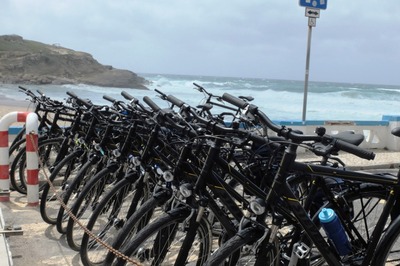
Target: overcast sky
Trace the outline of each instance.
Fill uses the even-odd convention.
[[[55,44],[92,54],[100,63],[140,73],[159,73],[268,78],[277,79],[304,80],[308,26],[304,7],[299,7],[299,0],[140,0],[67,0],[63,1],[45,0],[1,0],[0,34],[18,34],[26,39]],[[400,0],[327,0],[327,10],[321,10],[321,17],[317,19],[317,26],[312,30],[310,80],[323,81],[387,84],[400,85]]]

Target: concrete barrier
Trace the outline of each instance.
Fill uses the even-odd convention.
[[[381,121],[347,121],[343,120],[339,121],[333,121],[313,120],[302,122],[304,121],[273,121],[276,123],[294,129],[300,130],[305,134],[314,134],[315,129],[318,127],[322,127],[326,128],[326,133],[331,135],[346,131],[352,131],[355,133],[362,133],[366,138],[360,146],[367,149],[386,149],[392,151],[400,151],[400,138],[396,137],[391,134],[391,130],[397,127],[400,127],[400,116],[384,115]]]

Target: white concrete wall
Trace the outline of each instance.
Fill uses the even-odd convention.
[[[306,121],[305,123],[297,121],[274,121],[289,128],[300,130],[305,134],[314,134],[316,127],[324,127],[326,130],[326,134],[333,135],[345,131],[351,131],[365,135],[365,139],[360,146],[361,147],[369,149],[385,149],[393,151],[400,151],[400,138],[392,135],[391,130],[397,127],[400,127],[400,116],[383,116],[382,121]]]
[[[381,121],[306,121],[306,123],[299,121],[274,121],[274,123],[284,125],[289,128],[301,130],[305,134],[314,134],[316,127],[326,127],[326,133],[330,135],[345,131],[352,131],[356,133],[362,133],[366,138],[360,146],[361,147],[369,149],[385,149],[393,151],[400,151],[400,138],[392,135],[391,130],[397,127],[400,127],[400,116],[396,116],[384,115]],[[10,133],[10,142],[14,136]],[[17,132],[17,130],[13,130],[13,132]],[[268,134],[272,134],[271,130]]]

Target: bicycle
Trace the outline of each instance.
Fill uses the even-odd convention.
[[[321,258],[330,265],[342,265],[342,263],[356,263],[361,262],[365,265],[370,263],[375,266],[378,258],[373,254],[382,254],[384,248],[378,242],[385,243],[385,237],[381,237],[386,231],[390,232],[393,224],[386,228],[396,198],[399,194],[398,189],[398,176],[371,174],[332,168],[321,165],[306,164],[295,161],[297,148],[303,141],[313,141],[329,143],[331,149],[335,148],[346,151],[366,159],[373,159],[374,154],[354,146],[324,135],[309,136],[296,133],[289,129],[275,125],[256,106],[248,104],[228,94],[224,94],[223,99],[243,108],[257,116],[271,129],[290,141],[287,147],[267,197],[262,198],[263,203],[272,211],[281,211],[280,206],[288,209],[292,213],[280,213],[284,216],[289,214],[293,215],[297,222],[292,225],[299,228],[298,237],[294,238],[292,245],[292,253],[288,255],[289,262],[294,264],[298,261],[310,261],[312,257],[312,246],[318,249],[317,258]],[[367,182],[371,184],[376,184],[378,188],[388,191],[381,199],[387,199],[376,225],[367,241],[363,240],[356,227],[352,223],[351,216],[338,203],[335,207],[335,201],[329,202],[338,214],[352,245],[353,250],[344,257],[339,256],[334,245],[329,244],[321,233],[316,219],[311,217],[294,192],[285,182],[290,171],[297,171],[304,173],[326,176],[339,177],[345,180],[360,182]],[[288,219],[276,220],[275,224],[267,226],[263,220],[268,215],[267,211],[257,216],[256,221],[248,220],[248,224],[242,227],[238,234],[241,238],[235,237],[229,240],[217,251],[213,254],[205,265],[219,265],[225,261],[235,252],[245,245],[258,245],[257,250],[261,252],[270,249],[273,244],[271,240],[280,239],[274,227],[279,228],[283,226],[283,221]],[[260,240],[259,235],[267,236]],[[316,152],[324,152],[318,148]],[[261,260],[259,255],[255,260]]]

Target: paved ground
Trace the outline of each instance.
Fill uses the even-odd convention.
[[[60,235],[57,231],[55,227],[47,224],[43,221],[40,215],[39,207],[28,207],[26,197],[16,192],[12,192],[10,202],[0,202],[0,206],[4,216],[5,223],[15,227],[20,225],[23,231],[23,235],[9,237],[8,241],[12,256],[14,266],[59,265],[81,265],[79,255],[77,252],[71,250],[65,240],[65,237]],[[2,265],[2,260],[0,257],[0,265]]]
[[[79,254],[69,248],[64,237],[59,234],[54,226],[50,226],[42,221],[38,207],[28,207],[26,197],[16,192],[12,192],[10,202],[0,202],[0,206],[6,224],[16,226],[21,226],[23,231],[23,235],[9,237],[8,242],[12,255],[12,259],[15,266],[55,265],[81,265],[80,261]],[[393,152],[378,150],[375,161],[360,160],[353,156],[345,154],[340,156],[349,168],[366,169],[380,169],[385,168],[391,171],[396,171],[399,165],[400,159],[400,152]],[[299,156],[303,160],[308,160],[314,157],[310,154],[303,154]],[[0,265],[3,266],[3,262],[5,258],[0,258]]]

